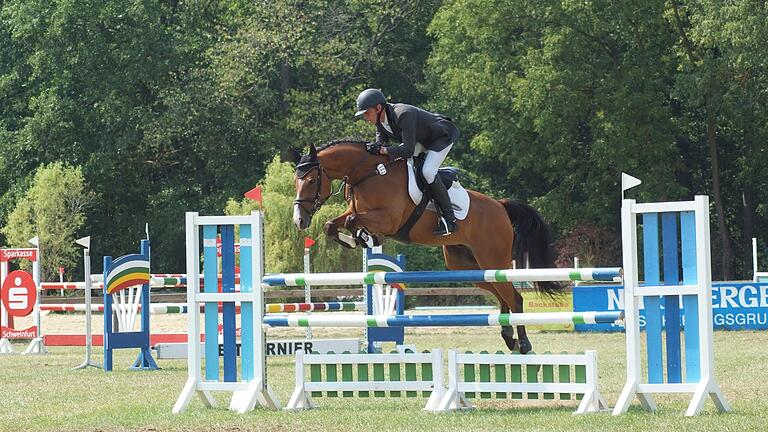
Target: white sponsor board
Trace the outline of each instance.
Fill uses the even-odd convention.
[[[294,356],[297,351],[305,351],[324,354],[329,352],[340,353],[347,352],[356,353],[360,351],[361,344],[359,339],[298,339],[294,340],[274,340],[266,342],[266,356]],[[187,359],[187,343],[160,343],[152,347],[156,352],[156,358],[161,359]],[[238,342],[237,346],[238,352],[240,356],[240,343]],[[220,353],[223,349],[223,345],[220,342]]]

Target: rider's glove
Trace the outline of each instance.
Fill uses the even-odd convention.
[[[379,154],[379,151],[381,147],[381,144],[374,142],[370,142],[366,144],[366,148],[367,152],[373,155],[375,155]]]

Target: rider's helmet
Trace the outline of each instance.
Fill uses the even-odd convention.
[[[378,104],[386,104],[386,99],[384,95],[381,91],[377,89],[370,88],[361,92],[357,98],[356,105],[357,103],[357,112],[355,113],[355,117],[360,117],[368,108],[374,107]]]

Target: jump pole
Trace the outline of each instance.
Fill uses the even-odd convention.
[[[349,328],[372,327],[436,327],[493,326],[514,326],[560,324],[594,324],[613,323],[623,319],[623,312],[552,312],[530,313],[494,314],[462,314],[440,315],[397,315],[391,316],[369,315],[355,315],[321,316],[315,315],[278,317],[268,316],[264,318],[264,327],[342,327]]]
[[[343,285],[403,283],[409,284],[447,282],[499,282],[590,281],[621,281],[621,268],[589,268],[519,269],[485,270],[429,271],[383,272],[329,273],[321,273],[305,274],[301,273],[268,275],[263,278],[263,284],[267,286],[291,286],[318,285],[334,286]]]

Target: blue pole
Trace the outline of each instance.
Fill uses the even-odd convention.
[[[141,318],[142,318],[139,344],[141,350],[131,369],[156,370],[158,367],[151,354],[150,311],[150,284],[143,284],[141,294],[141,303],[142,307]],[[140,254],[146,257],[151,262],[150,240],[145,239],[140,241]]]
[[[223,316],[222,322],[223,328],[223,354],[224,382],[237,382],[237,356],[235,302],[223,302],[222,308]],[[221,233],[221,249],[222,293],[235,293],[235,285],[234,225],[223,225],[220,227]]]
[[[104,331],[103,338],[104,360],[104,366],[103,370],[106,372],[112,371],[113,362],[111,345],[112,325],[112,320],[113,316],[112,311],[112,300],[111,295],[107,293],[107,285],[105,282],[103,287],[104,307]],[[107,272],[111,265],[112,261],[111,256],[103,256],[103,269],[102,274],[106,275]]]

